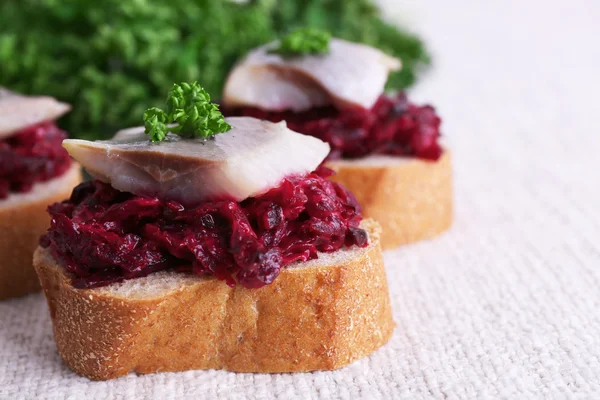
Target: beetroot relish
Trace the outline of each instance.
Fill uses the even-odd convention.
[[[368,246],[367,233],[358,227],[362,218],[360,207],[353,195],[340,185],[326,179],[332,172],[322,167],[307,176],[286,178],[281,185],[258,197],[245,200],[240,203],[228,200],[206,202],[187,209],[177,202],[119,192],[107,184],[97,181],[84,182],[75,188],[69,200],[51,205],[48,210],[52,218],[51,228],[41,241],[42,247],[49,247],[56,258],[62,260],[67,270],[74,274],[73,285],[78,288],[98,287],[126,279],[144,276],[156,271],[170,269],[202,275],[213,275],[233,286],[237,282],[248,288],[258,288],[270,283],[276,278],[282,268],[294,262],[317,258],[317,251],[333,252],[345,245]]]
[[[0,199],[4,199],[12,192],[28,192],[36,182],[43,182],[63,174],[70,167],[71,161],[69,155],[62,147],[62,142],[66,137],[65,132],[61,130],[52,122],[46,122],[26,128],[7,138],[0,140]]]
[[[250,116],[275,122],[285,120],[289,128],[298,132],[316,137],[329,143],[332,149],[328,159],[363,157],[372,154],[383,154],[416,156],[423,159],[436,160],[442,155],[442,149],[439,143],[441,119],[437,115],[434,108],[430,106],[417,106],[409,102],[405,94],[401,93],[394,97],[382,95],[370,110],[358,109],[348,109],[340,111],[332,107],[321,107],[298,113],[290,111],[276,112],[269,112],[254,108],[224,109],[224,115]]]

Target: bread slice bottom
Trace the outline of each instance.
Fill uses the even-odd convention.
[[[40,290],[39,281],[32,265],[33,254],[39,243],[40,236],[44,234],[49,226],[50,218],[46,211],[48,205],[68,198],[72,190],[81,180],[80,166],[74,162],[70,169],[64,174],[47,182],[36,184],[32,191],[26,193],[12,194],[6,199],[0,201],[0,300],[23,295]]]
[[[342,184],[354,194],[363,208],[364,217],[376,219],[382,225],[382,248],[387,249],[433,237],[450,228],[453,218],[453,198],[451,156],[446,148],[441,158],[435,162],[422,160],[412,157],[384,156],[371,156],[355,160],[335,160],[326,164],[338,173],[330,178]]]
[[[372,220],[364,220],[362,226],[369,233],[370,245],[366,248],[351,247],[329,254],[319,254],[319,259],[286,267],[272,284],[259,289],[249,289],[239,286],[232,288],[217,279],[170,272],[161,272],[101,288],[80,290],[72,287],[63,267],[58,265],[47,249],[38,248],[33,259],[49,305],[58,350],[65,363],[76,373],[95,380],[108,380],[131,372],[146,373],[200,369],[224,369],[232,371],[271,373],[337,369],[371,353],[388,341],[394,328],[386,278],[380,244],[380,226]]]

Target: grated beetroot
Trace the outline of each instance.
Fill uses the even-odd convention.
[[[202,275],[213,275],[231,285],[237,282],[248,288],[259,288],[274,281],[282,268],[297,261],[306,261],[317,257],[317,252],[333,252],[345,245],[364,247],[368,244],[367,233],[358,227],[362,218],[360,207],[353,195],[340,185],[326,179],[333,171],[322,168],[306,176],[285,178],[281,185],[258,197],[245,200],[240,203],[228,200],[206,202],[187,209],[177,202],[119,192],[107,184],[97,181],[84,182],[75,188],[69,200],[49,206],[52,227],[41,240],[42,247],[49,247],[56,258],[62,260],[67,270],[74,275],[73,285],[78,288],[98,287],[127,279],[144,276],[156,271],[170,269]]]
[[[62,147],[62,142],[66,137],[66,133],[58,128],[53,122],[46,122],[26,128],[7,138],[0,140],[0,199],[4,199],[12,192],[29,192],[36,182],[43,182],[61,175],[68,170],[71,164],[71,160],[68,154]]]
[[[354,109],[338,110],[332,106],[316,108],[300,113],[290,111],[276,112],[269,112],[254,108],[224,109],[224,115],[249,116],[274,122],[285,120],[291,130],[319,138],[329,143],[332,149],[327,159],[358,158],[373,154],[385,154],[414,156],[428,160],[438,160],[443,151],[439,143],[441,119],[437,115],[434,108],[430,106],[417,106],[409,102],[405,94],[401,93],[394,97],[382,95],[370,110]]]

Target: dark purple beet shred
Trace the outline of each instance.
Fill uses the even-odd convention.
[[[433,161],[438,160],[443,151],[439,143],[441,119],[437,115],[434,108],[430,106],[418,106],[409,102],[405,94],[401,93],[394,97],[382,95],[370,110],[356,109],[337,110],[333,107],[321,107],[298,113],[290,111],[276,112],[269,112],[254,108],[223,109],[225,115],[249,116],[276,122],[285,120],[291,130],[319,138],[329,143],[332,149],[328,159],[357,158],[373,154],[383,154],[412,156]]]
[[[62,147],[62,142],[66,137],[66,133],[58,128],[53,122],[46,122],[26,128],[7,138],[0,140],[0,199],[4,199],[11,193],[29,192],[35,183],[47,181],[61,175],[68,170],[71,164],[71,160],[68,154]]]
[[[317,252],[333,252],[346,245],[368,246],[367,233],[358,227],[362,218],[360,207],[353,195],[340,185],[326,179],[332,172],[322,167],[307,176],[285,178],[281,185],[258,197],[245,200],[240,203],[231,200],[211,201],[187,208],[176,202],[138,196],[113,189],[110,185],[97,181],[84,182],[75,188],[69,200],[49,206],[52,226],[40,242],[43,247],[49,247],[56,258],[62,261],[68,271],[73,274],[73,285],[78,288],[96,287],[169,269],[201,275],[213,275],[231,285],[238,283],[249,288],[258,288],[272,282],[284,267],[292,263],[317,258]]]

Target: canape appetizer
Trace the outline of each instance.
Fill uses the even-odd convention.
[[[271,43],[252,51],[234,67],[227,80],[222,99],[225,114],[233,116],[250,116],[275,122],[285,121],[292,130],[319,138],[332,146],[326,165],[337,172],[331,179],[341,183],[353,193],[363,207],[365,217],[376,219],[383,226],[382,245],[387,248],[435,236],[448,228],[452,221],[452,184],[450,151],[440,145],[440,119],[431,106],[418,106],[409,102],[403,93],[392,96],[383,93],[389,73],[401,68],[401,62],[377,49],[365,45],[329,37],[327,33],[313,30],[299,30],[278,42]]]
[[[319,166],[331,150],[324,141],[289,130],[284,122],[274,123],[247,117],[224,118],[197,83],[175,85],[169,93],[167,111],[152,108],[145,113],[145,127],[123,130],[107,141],[65,140],[64,147],[96,179],[76,187],[69,199],[48,208],[53,221],[33,259],[49,304],[58,351],[67,365],[77,373],[100,381],[133,372],[146,373],[195,369],[223,369],[248,372],[288,372],[335,369],[367,355],[386,343],[394,331],[380,242],[380,226],[373,220],[362,220],[361,210],[353,195],[341,185],[326,179],[331,171]]]
[[[33,253],[38,244],[40,236],[49,228],[49,218],[46,212],[47,205],[64,198],[81,179],[79,168],[70,158],[60,144],[67,135],[55,125],[54,121],[69,110],[70,106],[49,97],[25,97],[0,88],[0,296],[0,300],[26,294],[40,289],[39,282],[32,266]]]

